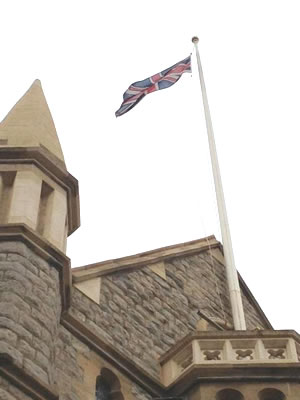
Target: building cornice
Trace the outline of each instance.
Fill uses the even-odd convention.
[[[274,363],[275,364],[263,365],[259,364],[255,365],[239,365],[235,364],[225,365],[217,365],[193,366],[186,371],[181,377],[165,389],[169,396],[178,396],[183,394],[197,384],[212,383],[210,384],[223,383],[230,384],[244,382],[250,383],[252,382],[256,384],[260,382],[264,383],[268,382],[272,383],[287,382],[293,382],[300,383],[300,364],[296,363],[288,363],[284,364]]]
[[[80,225],[80,218],[79,195],[78,182],[66,169],[63,162],[55,156],[43,146],[39,147],[0,147],[0,164],[31,164],[35,165],[43,172],[64,189],[66,189],[68,206],[68,235],[72,234]]]
[[[120,271],[121,270],[133,269],[163,261],[177,257],[196,254],[211,249],[220,248],[221,244],[217,241],[213,235],[208,237],[180,244],[165,247],[129,256],[88,265],[72,269],[73,282],[79,282]]]
[[[159,358],[160,363],[165,362],[170,359],[193,340],[200,340],[214,339],[218,340],[233,339],[255,339],[259,338],[262,339],[266,338],[270,339],[280,339],[289,337],[295,340],[300,346],[300,335],[296,331],[292,330],[264,330],[230,331],[224,330],[222,331],[199,331],[190,333],[184,337],[180,340],[165,353]]]

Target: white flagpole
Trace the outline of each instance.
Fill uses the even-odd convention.
[[[222,184],[214,137],[213,129],[204,79],[198,47],[199,38],[193,36],[192,41],[195,46],[200,82],[207,129],[208,139],[215,187],[220,223],[223,245],[229,291],[235,330],[246,330],[246,326],[238,277],[237,271],[235,265],[231,239],[228,221]]]

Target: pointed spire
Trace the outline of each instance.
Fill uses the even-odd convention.
[[[42,89],[40,80],[36,79],[29,89],[24,95],[16,104],[0,124],[0,145],[11,147],[38,147],[43,146],[58,158],[64,163],[64,158],[52,117]]]

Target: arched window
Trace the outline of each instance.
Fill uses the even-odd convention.
[[[224,389],[218,392],[216,396],[216,400],[244,400],[244,395],[243,397],[242,393],[237,390],[233,389],[229,388],[231,389]]]
[[[109,384],[105,381],[101,375],[97,377],[96,386],[96,400],[110,400],[110,395],[111,389]]]
[[[117,377],[113,372],[106,368],[102,368],[101,372],[96,381],[96,387],[95,400],[124,400],[121,390],[119,379]]]
[[[286,398],[286,396],[280,390],[272,388],[266,388],[259,392],[259,396],[258,394],[259,400],[285,400]]]

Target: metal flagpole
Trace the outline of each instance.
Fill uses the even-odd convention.
[[[246,330],[246,326],[237,271],[235,265],[231,239],[222,184],[214,137],[212,124],[203,73],[198,47],[199,38],[193,36],[192,41],[195,46],[200,82],[207,129],[208,139],[215,187],[220,223],[223,245],[229,291],[235,330]]]

